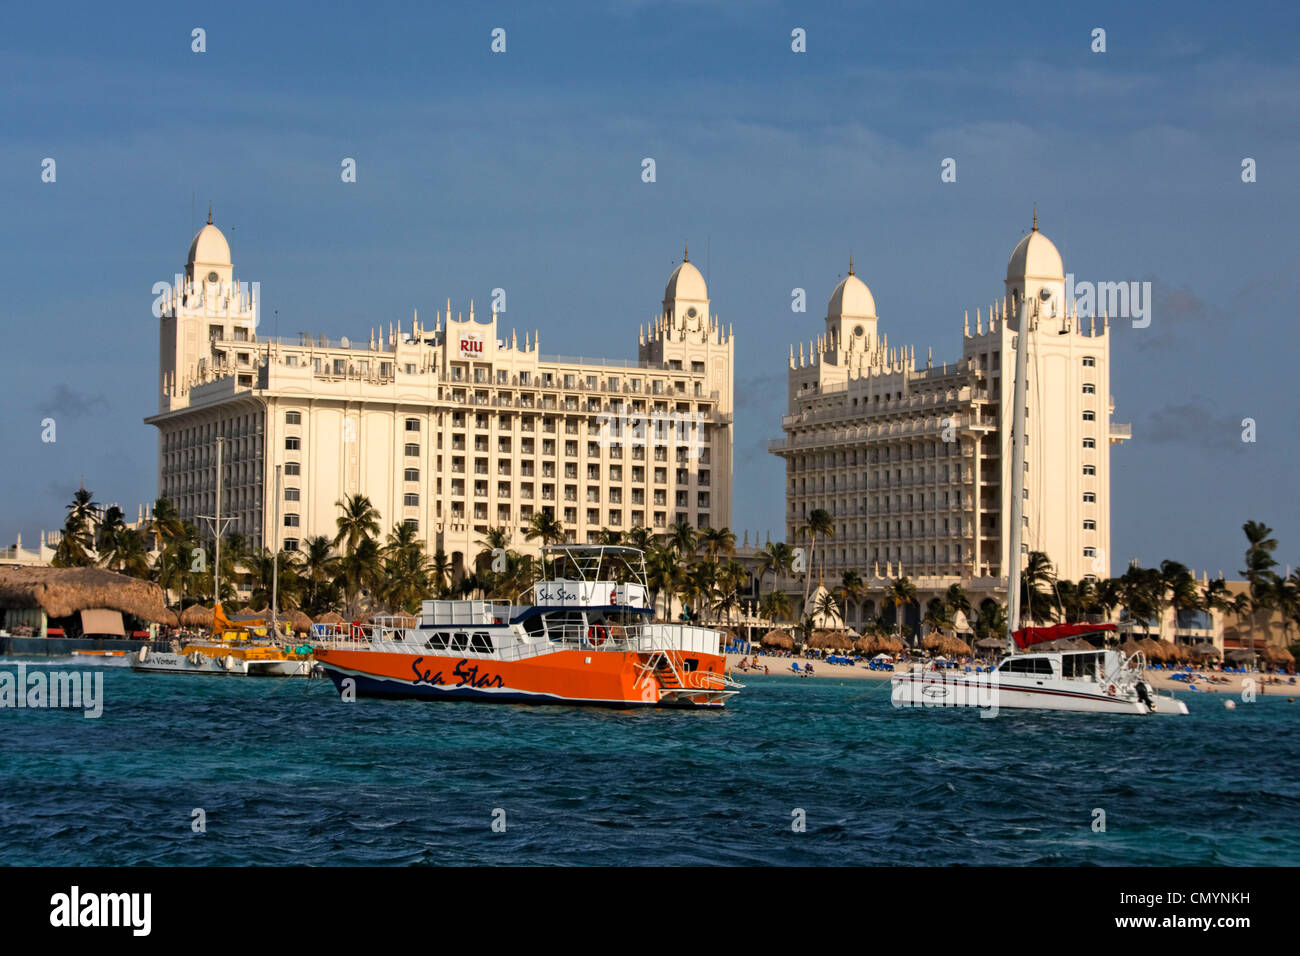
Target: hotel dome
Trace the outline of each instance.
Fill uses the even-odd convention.
[[[872,318],[876,317],[876,309],[874,298],[867,285],[851,271],[835,288],[828,304],[828,318],[835,318],[845,316]]]
[[[707,287],[703,277],[697,268],[688,261],[683,261],[671,274],[665,290],[665,302],[676,299],[703,300],[708,300]]]
[[[229,245],[222,232],[209,221],[196,235],[191,245],[188,256],[188,264],[200,263],[207,265],[231,265]]]
[[[1044,278],[1058,278],[1064,275],[1061,255],[1053,243],[1039,231],[1035,225],[1034,229],[1018,243],[1012,253],[1007,265],[1006,278],[1010,280],[1028,276]]]

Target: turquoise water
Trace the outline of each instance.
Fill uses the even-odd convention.
[[[970,711],[901,711],[890,708],[887,681],[751,677],[747,690],[722,712],[634,711],[483,704],[337,700],[330,682],[134,674],[122,667],[104,667],[104,714],[93,721],[74,711],[0,710],[0,861],[8,865],[241,864],[922,864],[1279,865],[1300,863],[1300,705],[1272,695],[1227,711],[1221,695],[1189,696],[1190,718],[1133,718],[1005,711],[994,720]],[[1106,832],[1093,832],[1094,807],[1106,811]],[[206,814],[206,834],[191,831],[196,807]],[[504,810],[505,833],[490,829],[496,809]],[[803,810],[807,829],[795,833],[796,810]]]

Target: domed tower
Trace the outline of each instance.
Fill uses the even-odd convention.
[[[1038,230],[1035,210],[1032,229],[1015,247],[1008,262],[1005,283],[1009,316],[1016,316],[1021,300],[1027,295],[1034,299],[1039,298],[1041,289],[1047,289],[1050,295],[1042,301],[1039,316],[1041,324],[1052,318],[1063,321],[1065,316],[1064,289],[1065,280],[1061,255],[1052,241]]]
[[[666,287],[663,303],[663,314],[672,328],[685,331],[699,331],[705,329],[709,318],[709,301],[706,283],[698,269],[689,262],[689,248],[685,247],[683,261],[671,274]]]
[[[827,352],[831,355],[842,352],[862,352],[874,347],[878,319],[873,295],[867,285],[855,275],[851,256],[848,274],[835,288],[829,301],[826,319],[828,346]]]
[[[197,286],[208,284],[231,284],[233,273],[229,244],[223,234],[212,222],[212,215],[209,209],[208,221],[196,235],[190,247],[186,265],[186,278]]]

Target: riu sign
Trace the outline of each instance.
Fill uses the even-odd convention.
[[[459,342],[459,354],[461,358],[481,358],[484,353],[484,339],[482,333],[462,333]]]

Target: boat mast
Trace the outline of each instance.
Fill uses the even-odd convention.
[[[215,544],[214,557],[214,609],[220,602],[219,577],[222,525],[221,524],[222,476],[222,452],[224,441],[224,437],[216,437],[216,489],[214,531]]]
[[[1020,592],[1023,513],[1026,426],[1027,364],[1028,341],[1033,322],[1030,316],[1030,306],[1027,294],[1019,296],[1016,321],[1015,372],[1012,400],[1013,404],[1011,463],[1011,502],[1008,583],[1008,653],[1015,653],[1013,633],[1020,625]]]
[[[279,638],[277,613],[278,605],[278,568],[280,549],[279,510],[280,494],[281,465],[277,464],[275,471],[276,476],[275,485],[275,505],[273,511],[273,521],[272,542],[274,546],[273,553],[273,588],[271,608],[271,616],[272,634]]]

